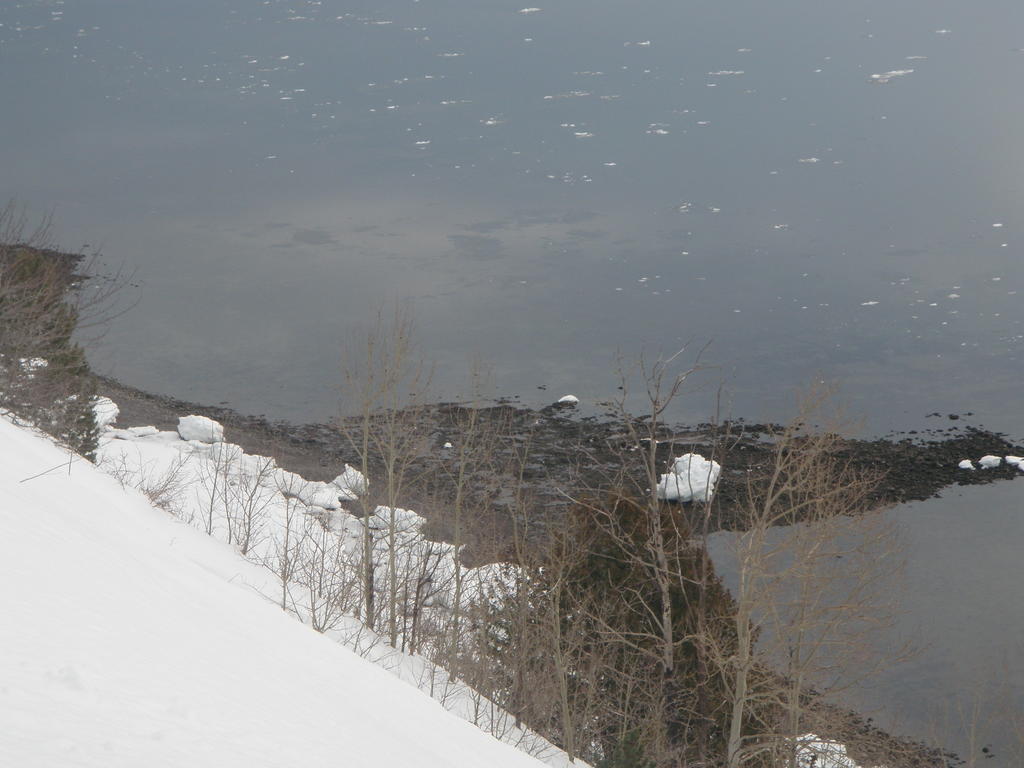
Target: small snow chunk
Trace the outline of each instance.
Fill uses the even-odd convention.
[[[998,467],[1002,462],[1002,457],[991,455],[985,455],[978,462],[982,468],[987,469]]]
[[[523,14],[530,14],[539,12],[543,9],[535,7],[524,8],[519,10],[518,13]]]
[[[198,415],[190,415],[180,418],[177,430],[183,440],[193,440],[205,443],[213,443],[224,442],[224,433],[222,425],[215,421],[206,417]]]
[[[333,485],[340,489],[342,495],[348,498],[344,500],[355,500],[361,495],[366,493],[368,489],[368,482],[366,478],[360,471],[346,463],[343,472],[332,481]]]
[[[721,472],[721,465],[714,461],[707,461],[700,454],[688,453],[675,459],[671,472],[661,475],[657,488],[658,497],[666,500],[683,502],[698,501],[710,502],[713,497],[716,484]]]
[[[126,431],[137,438],[147,437],[159,434],[159,430],[155,426],[150,425],[146,426],[129,427]]]
[[[329,510],[338,510],[341,505],[341,490],[337,485],[320,482],[306,482],[298,488],[295,497],[309,507],[319,507]]]
[[[958,468],[962,470],[975,470],[975,467],[972,461],[968,459],[964,459],[958,463]]]
[[[858,768],[857,764],[848,756],[845,745],[841,743],[824,739],[812,733],[808,733],[797,737],[797,765],[801,768]]]
[[[93,412],[97,427],[101,429],[108,427],[114,424],[119,414],[119,408],[113,400],[104,396],[97,396],[93,402]]]
[[[453,448],[453,444],[450,442],[445,442],[442,447],[447,450],[451,450]]]
[[[1024,471],[1024,457],[1020,457],[1011,455],[1004,456],[1004,461],[1011,466],[1016,466]]]
[[[576,396],[571,394],[567,394],[558,399],[557,403],[561,404],[572,405],[578,404],[580,400]]]

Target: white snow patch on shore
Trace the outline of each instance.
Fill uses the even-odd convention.
[[[705,460],[700,454],[688,453],[675,459],[671,471],[661,476],[657,488],[658,497],[666,500],[683,502],[700,501],[707,503],[712,500],[717,482],[721,472],[721,466],[717,462]]]
[[[204,443],[215,443],[222,442],[224,438],[224,431],[222,425],[215,421],[206,417],[198,415],[190,415],[179,418],[177,430],[183,440],[192,440]]]
[[[115,423],[120,412],[118,407],[114,401],[107,397],[101,396],[95,398],[93,402],[93,410],[96,423],[98,428],[102,429]]]
[[[994,455],[984,455],[977,463],[984,469],[991,469],[1000,466],[1002,462],[1002,458]]]

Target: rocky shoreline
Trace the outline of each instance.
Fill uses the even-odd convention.
[[[983,484],[1024,475],[1020,469],[1008,464],[972,471],[957,467],[964,458],[976,461],[984,455],[1024,455],[1024,445],[1003,434],[964,424],[956,414],[947,417],[953,424],[871,439],[846,439],[840,444],[838,455],[855,467],[885,474],[876,494],[876,502],[883,504],[930,499],[949,486]],[[142,391],[109,378],[100,378],[100,391],[118,403],[122,425],[152,425],[162,429],[174,429],[180,416],[194,413],[212,418],[224,425],[228,441],[241,445],[249,453],[275,457],[279,465],[311,480],[330,481],[344,463],[355,463],[357,458],[335,424],[295,424],[242,414],[227,407],[208,406]],[[543,491],[543,485],[573,477],[597,484],[620,468],[627,450],[621,423],[614,420],[577,416],[573,407],[556,404],[537,410],[501,402],[484,409],[484,415],[515,435],[530,435],[531,462],[523,477]],[[748,470],[764,462],[771,449],[770,437],[777,425],[740,421],[679,427],[666,431],[664,457],[667,462],[669,446],[715,457],[724,467],[717,495],[724,508],[740,498]],[[467,408],[457,404],[437,404],[422,411],[423,428],[439,453],[422,458],[424,464],[437,460],[445,442],[457,440],[458,425]],[[588,466],[580,467],[580,451],[585,451]],[[730,527],[726,518],[719,527]]]

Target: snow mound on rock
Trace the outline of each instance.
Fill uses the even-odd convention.
[[[972,470],[972,471],[976,469],[972,461],[968,459],[964,459],[959,462],[958,468],[962,470]]]
[[[983,469],[989,469],[997,467],[1001,465],[1002,461],[1002,457],[991,455],[985,455],[977,462]]]
[[[571,394],[567,394],[558,399],[557,403],[562,404],[570,405],[574,405],[579,403],[579,398],[576,396]]]
[[[204,443],[213,443],[224,442],[224,431],[222,425],[215,421],[206,417],[197,415],[190,415],[184,417],[180,417],[177,429],[178,433],[183,440],[192,440]]]
[[[710,502],[715,492],[715,487],[721,472],[721,466],[717,462],[705,460],[700,454],[688,453],[675,459],[670,472],[661,476],[657,488],[658,497],[666,500],[684,502],[699,501]]]
[[[346,463],[343,472],[332,481],[333,485],[337,487],[346,501],[354,501],[361,495],[365,494],[368,489],[368,483],[366,477],[358,470]]]
[[[105,428],[115,423],[120,412],[119,408],[115,402],[109,398],[104,396],[98,396],[93,401],[93,410],[94,416],[97,426],[101,429]]]

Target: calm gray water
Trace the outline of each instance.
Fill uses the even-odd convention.
[[[15,196],[41,211],[54,207],[60,242],[101,246],[109,261],[137,268],[143,287],[139,308],[116,324],[95,359],[111,373],[143,387],[295,419],[322,419],[334,413],[340,340],[394,297],[413,299],[425,354],[438,362],[437,389],[450,397],[473,356],[490,362],[501,394],[530,394],[538,384],[596,399],[614,392],[614,355],[711,341],[709,385],[725,380],[734,413],[782,418],[792,405],[792,391],[818,373],[843,381],[846,396],[874,430],[918,425],[929,411],[974,411],[986,424],[1024,431],[1017,400],[1024,334],[1018,232],[1022,225],[1024,5],[1015,0],[824,3],[817,1],[560,0],[528,14],[519,2],[412,0],[345,1],[158,0],[26,0],[0,4],[0,197]],[[695,397],[692,413],[706,416],[706,403]]]
[[[456,397],[473,357],[493,365],[498,392],[541,403],[569,391],[589,402],[615,393],[614,357],[713,342],[705,360],[718,365],[680,408],[679,418],[705,418],[715,384],[725,382],[728,412],[780,420],[790,415],[795,391],[817,374],[840,381],[851,410],[865,417],[867,433],[936,425],[924,414],[973,411],[971,421],[1024,436],[1020,397],[1024,327],[1021,230],[1024,169],[1024,4],[1016,0],[916,0],[840,3],[817,0],[536,0],[542,9],[525,14],[525,0],[174,0],[6,0],[0,7],[0,198],[17,197],[37,211],[55,209],[55,237],[67,247],[101,247],[108,262],[133,268],[141,285],[137,309],[117,321],[92,357],[99,368],[139,387],[296,420],[326,420],[336,409],[342,341],[369,323],[381,302],[411,298],[439,397]],[[972,574],[955,603],[973,611],[993,588],[1020,585],[985,549],[1024,546],[1017,487],[989,502],[1006,525],[946,534],[926,503],[910,531],[946,539],[947,552],[921,549],[923,561]],[[967,654],[986,636],[1024,636],[1024,604],[1011,589],[1004,608],[973,614],[979,633],[958,633],[954,653]],[[962,681],[939,664],[907,673],[905,690],[926,684],[951,693]],[[966,497],[947,501],[951,520],[990,519]],[[957,555],[961,535],[979,543],[975,557]],[[938,609],[923,596],[923,622]],[[1007,663],[1021,670],[1019,646]]]
[[[905,570],[892,582],[898,610],[894,623],[871,636],[879,649],[893,649],[909,644],[915,649],[908,660],[844,692],[841,700],[875,719],[881,727],[954,750],[971,765],[976,761],[993,767],[1024,765],[1024,569],[1021,553],[1024,531],[1019,484],[1006,483],[948,491],[943,499],[899,506],[888,514],[905,542]],[[737,579],[732,534],[714,534],[709,549],[726,583],[735,587]],[[981,751],[988,746],[991,758]]]

